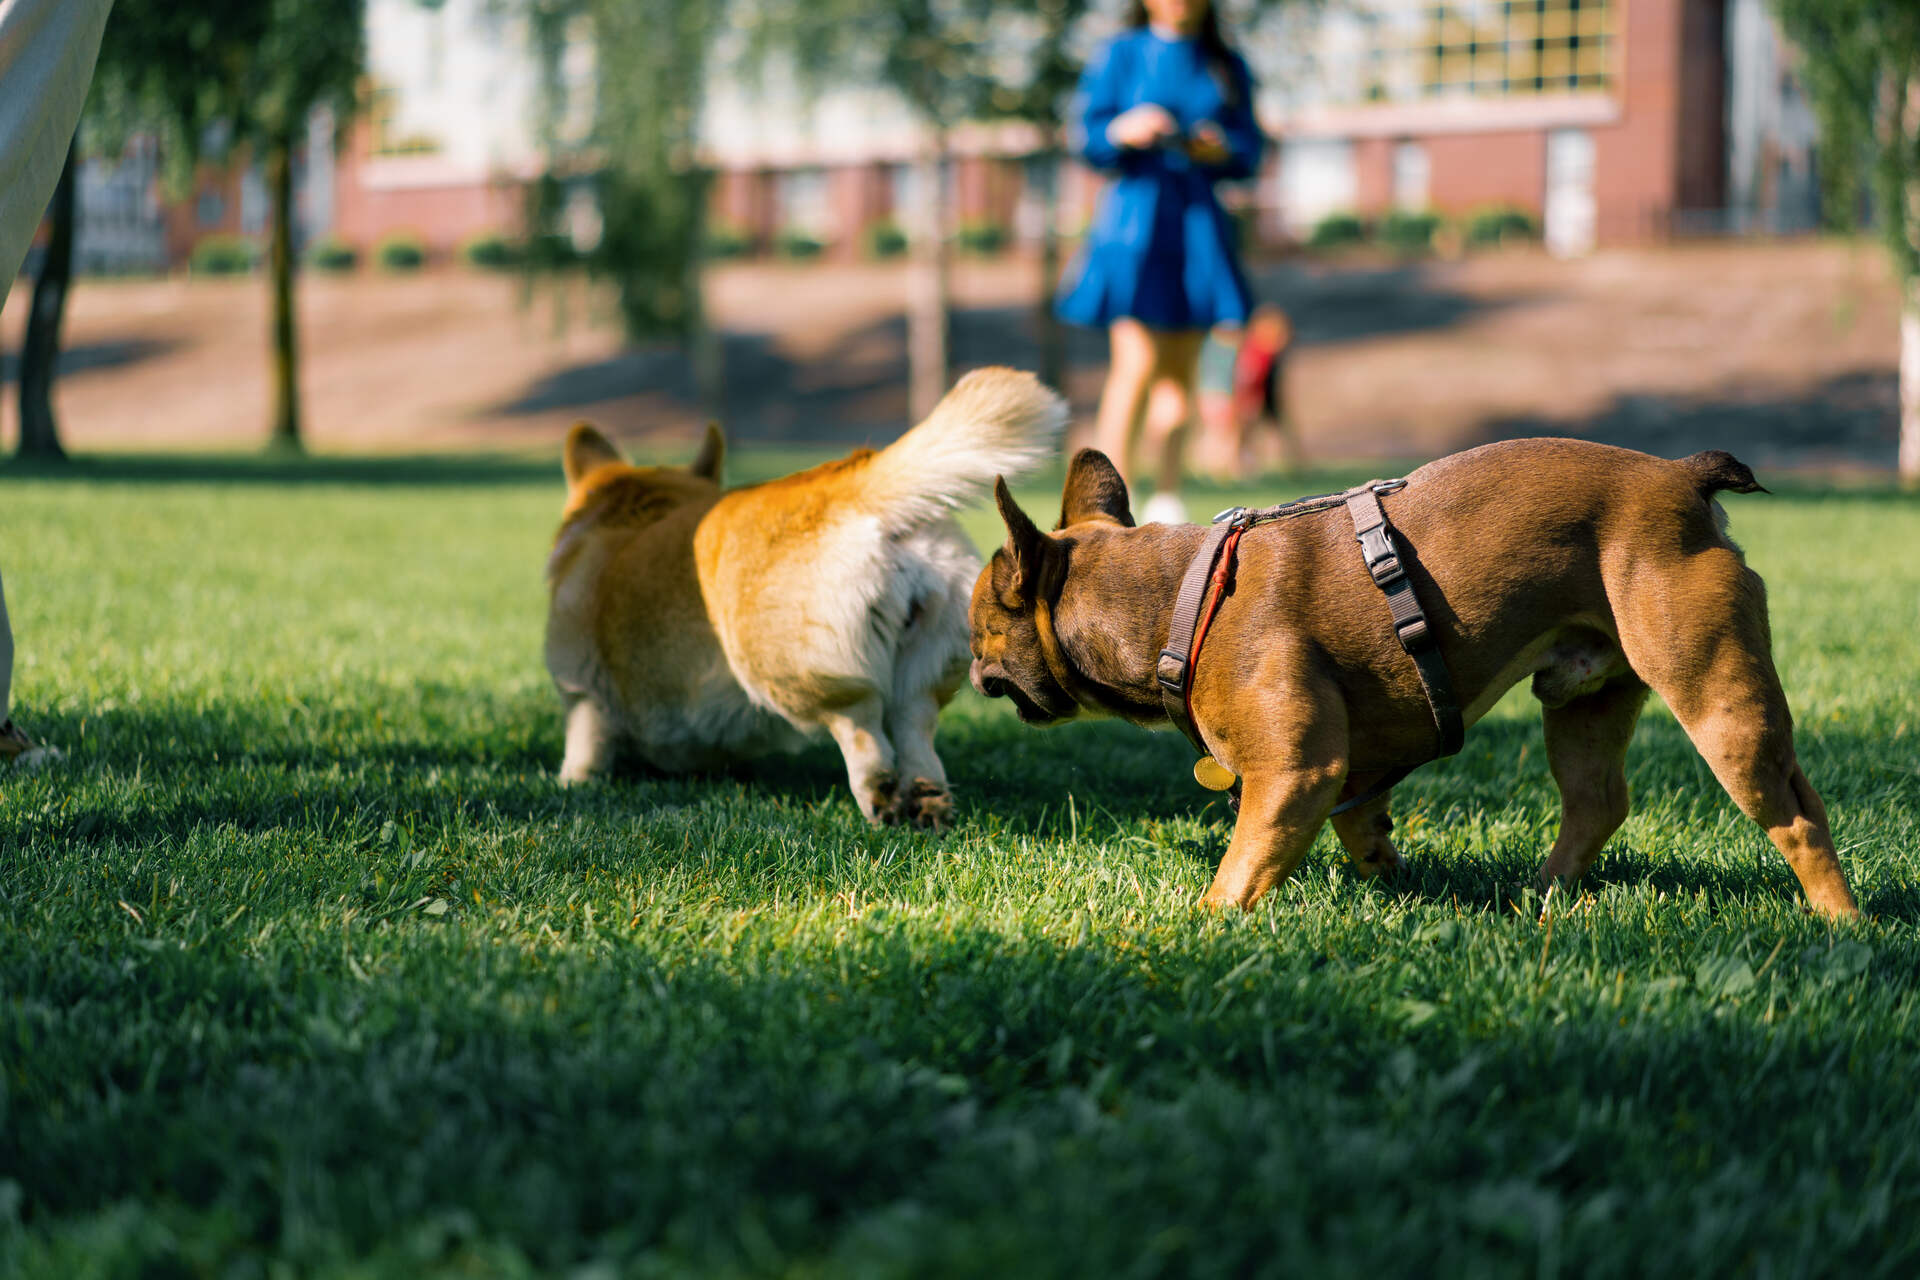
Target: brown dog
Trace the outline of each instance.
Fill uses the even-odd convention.
[[[566,709],[566,748],[559,779],[573,785],[604,771],[620,746],[665,771],[707,768],[795,747],[822,731],[838,744],[860,812],[875,823],[944,824],[952,802],[933,741],[936,716],[966,675],[966,596],[980,562],[952,512],[982,493],[997,471],[1026,469],[1051,453],[1066,416],[1062,401],[1029,374],[985,368],[963,378],[926,420],[881,452],[869,450],[767,483],[722,492],[723,439],[714,428],[691,469],[631,466],[592,426],[576,425],[566,443],[567,504],[547,567],[551,593],[545,660]]]
[[[1422,466],[1384,504],[1469,725],[1525,676],[1543,705],[1547,756],[1562,797],[1561,829],[1541,872],[1542,886],[1577,881],[1628,813],[1624,754],[1649,687],[1660,693],[1726,790],[1783,853],[1815,910],[1831,917],[1857,915],[1820,800],[1796,761],[1788,706],[1772,662],[1763,584],[1728,538],[1714,492],[1758,490],[1748,469],[1720,452],[1674,461],[1581,441],[1541,438],[1488,445]],[[1385,600],[1368,575],[1347,513],[1337,508],[1252,528],[1241,541],[1237,568],[1192,678],[1193,719],[1216,757],[1243,780],[1238,825],[1205,901],[1248,906],[1294,870],[1337,801],[1435,753],[1435,721],[1413,661],[1397,642]],[[1167,724],[1155,663],[1170,634],[1176,591],[1206,532],[1198,525],[1133,527],[1124,483],[1104,455],[1085,449],[1071,463],[1058,528],[1044,535],[998,485],[997,498],[1010,537],[977,579],[970,609],[973,685],[986,696],[1009,696],[1027,722],[1057,721],[1086,709],[1152,726]],[[1386,793],[1332,819],[1339,839],[1364,875],[1398,868]]]

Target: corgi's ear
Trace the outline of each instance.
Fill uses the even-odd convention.
[[[625,461],[618,450],[602,433],[589,423],[579,422],[570,429],[563,452],[563,467],[569,489],[577,487],[584,478],[604,466]]]
[[[718,422],[711,422],[706,426],[705,436],[701,450],[689,468],[692,474],[704,477],[719,485],[723,485],[723,470],[726,447],[724,436]]]

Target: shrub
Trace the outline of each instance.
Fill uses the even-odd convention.
[[[804,260],[819,256],[826,247],[824,241],[803,230],[789,228],[780,232],[776,240],[776,248],[781,257],[796,260]]]
[[[1008,228],[1003,224],[987,220],[965,222],[958,228],[958,243],[963,251],[976,254],[989,255],[1002,251],[1010,241],[1011,236]]]
[[[578,265],[581,261],[581,254],[574,248],[571,238],[563,233],[545,233],[533,237],[522,246],[526,261],[531,268],[537,271],[559,269]]]
[[[410,233],[401,232],[390,235],[381,240],[375,251],[375,257],[382,269],[392,272],[408,272],[419,269],[426,261],[426,251],[420,238]]]
[[[1391,249],[1403,253],[1426,253],[1432,249],[1435,233],[1441,221],[1438,215],[1428,211],[1412,211],[1396,210],[1389,213],[1381,222],[1378,233],[1379,240]]]
[[[707,229],[705,241],[707,255],[712,259],[721,260],[741,258],[750,255],[756,247],[754,235],[748,229],[737,224],[720,222],[711,224]]]
[[[1491,206],[1474,212],[1468,220],[1467,240],[1470,245],[1487,246],[1538,238],[1539,228],[1535,217],[1525,210],[1510,206]]]
[[[258,246],[246,237],[224,233],[216,233],[201,238],[192,249],[189,262],[191,273],[198,275],[224,275],[246,273],[258,266],[260,256]]]
[[[345,273],[353,270],[358,263],[358,252],[353,246],[335,236],[325,236],[310,244],[306,254],[306,260],[309,266],[319,271],[331,273]]]
[[[498,233],[481,233],[470,238],[460,247],[461,258],[469,266],[482,269],[495,270],[516,267],[525,261],[525,246]]]
[[[1359,217],[1351,213],[1333,213],[1320,220],[1313,229],[1308,242],[1310,247],[1316,249],[1329,249],[1359,244],[1366,239],[1366,227]]]
[[[868,226],[865,235],[867,256],[877,259],[885,259],[897,257],[905,253],[909,246],[907,235],[898,225],[890,220],[882,220]]]

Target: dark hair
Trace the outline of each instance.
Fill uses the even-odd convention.
[[[1209,2],[1205,10],[1195,38],[1227,106],[1238,106],[1241,92],[1239,77],[1236,73],[1234,53],[1220,29],[1217,3]],[[1131,0],[1124,23],[1128,29],[1136,30],[1146,28],[1150,21],[1144,0]]]

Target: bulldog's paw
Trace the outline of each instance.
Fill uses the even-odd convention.
[[[925,778],[914,778],[905,795],[905,807],[908,820],[918,827],[943,832],[952,825],[954,804],[951,794],[944,785]]]
[[[1408,871],[1408,862],[1391,844],[1381,841],[1363,855],[1352,857],[1350,861],[1356,875],[1363,880],[1379,878],[1390,880],[1399,878]]]

